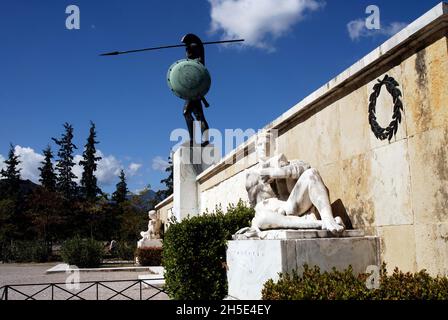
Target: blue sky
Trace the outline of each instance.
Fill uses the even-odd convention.
[[[16,152],[22,156],[22,176],[35,180],[42,151],[53,137],[59,137],[63,130],[62,123],[68,122],[74,125],[77,154],[81,154],[87,136],[90,119],[96,123],[100,142],[97,147],[105,158],[98,173],[102,188],[109,193],[115,188],[117,170],[124,168],[128,175],[129,187],[133,192],[149,184],[157,190],[164,175],[162,159],[166,159],[175,142],[169,141],[172,129],[185,128],[182,112],[183,102],[168,90],[165,78],[167,70],[173,62],[184,57],[183,48],[111,57],[99,57],[98,53],[178,43],[185,33],[196,33],[204,42],[230,37],[243,37],[247,40],[244,46],[206,46],[206,63],[212,77],[212,88],[207,97],[212,106],[205,111],[210,126],[219,130],[261,128],[375,48],[406,24],[411,22],[436,5],[440,1],[362,0],[204,0],[190,1],[96,0],[46,1],[0,0],[0,161],[7,155],[10,142],[17,145]],[[367,17],[365,10],[372,3],[380,8],[382,29],[377,31],[362,30],[362,21]],[[66,7],[72,3],[80,8],[80,30],[65,29]]]

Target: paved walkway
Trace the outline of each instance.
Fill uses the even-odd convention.
[[[65,283],[67,278],[68,274],[62,273],[46,274],[46,271],[60,263],[27,264],[0,264],[0,287],[6,285],[27,284],[50,283]],[[131,280],[138,280],[138,276],[146,274],[148,272],[128,271],[121,271],[119,272],[96,272],[80,273],[80,282],[89,281]],[[138,284],[123,293],[137,300],[140,293]],[[96,288],[92,287],[81,294],[81,297],[85,299],[96,299]],[[106,299],[116,293],[106,288],[100,286],[100,291],[99,293],[100,299]],[[105,284],[115,290],[121,290],[132,284],[132,282],[124,282],[120,283]],[[20,287],[20,290],[28,294],[32,294],[44,288],[44,286],[37,287]],[[146,288],[141,292],[144,299],[149,297],[158,291],[152,288]],[[55,299],[62,299],[66,298],[70,295],[62,290],[55,289]],[[51,290],[47,289],[35,297],[39,299],[51,299]],[[24,297],[17,293],[9,292],[9,299],[23,299]],[[159,300],[165,300],[169,298],[163,292],[152,298]],[[78,292],[88,286],[81,283],[80,288],[70,292]],[[126,300],[126,297],[118,296],[113,299],[119,299]],[[61,285],[62,288],[66,289],[65,285]],[[3,292],[0,292],[1,297]]]

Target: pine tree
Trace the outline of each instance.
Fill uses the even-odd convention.
[[[20,230],[23,220],[19,213],[20,203],[20,170],[18,166],[20,163],[19,156],[15,155],[15,148],[11,143],[7,161],[3,161],[7,168],[0,170],[0,175],[2,178],[0,182],[0,243],[9,240],[14,237],[18,236],[18,230]]]
[[[61,194],[51,191],[46,187],[44,188],[37,188],[27,197],[27,208],[26,213],[29,223],[30,231],[34,231],[38,238],[38,239],[46,241],[47,243],[57,239],[63,239],[67,237],[67,233],[64,227],[64,214],[67,210]],[[73,229],[73,224],[71,224],[69,229]]]
[[[121,170],[119,178],[120,178],[120,182],[116,184],[116,191],[113,193],[112,198],[117,204],[120,204],[126,201],[126,197],[128,192],[125,174],[123,170]]]
[[[44,161],[41,162],[42,166],[42,167],[39,168],[40,174],[40,178],[39,180],[44,188],[48,191],[53,192],[56,190],[56,180],[57,178],[53,167],[52,160],[54,157],[50,146],[48,146],[44,151],[43,149],[44,158],[45,156]]]
[[[165,190],[166,194],[166,198],[167,197],[173,193],[173,165],[171,155],[168,160],[168,167],[164,171],[168,173],[168,177],[165,179],[161,180],[161,183],[165,184],[166,188]]]
[[[168,177],[160,181],[161,183],[165,185],[166,188],[162,190],[157,191],[156,194],[158,201],[161,201],[173,194],[173,165],[171,155],[168,160],[168,165],[166,169],[164,171],[168,173]]]
[[[8,156],[8,159],[3,162],[6,164],[6,169],[1,169],[0,174],[3,177],[5,185],[4,189],[7,195],[17,194],[19,190],[20,186],[20,168],[18,168],[20,163],[19,156],[15,154],[15,147],[10,143],[10,148]]]
[[[63,194],[67,199],[71,199],[75,198],[76,194],[76,182],[73,180],[77,177],[73,174],[72,169],[75,164],[73,160],[73,150],[78,148],[72,143],[73,135],[73,128],[70,124],[66,123],[64,125],[65,132],[60,139],[52,138],[52,139],[59,147],[58,156],[59,158],[57,163],[56,168],[58,172],[57,183],[57,190]]]
[[[89,201],[93,201],[96,199],[97,195],[102,193],[100,188],[97,185],[97,179],[94,174],[97,169],[97,162],[101,160],[101,157],[96,156],[96,150],[95,145],[100,143],[94,139],[96,138],[95,124],[91,122],[90,134],[89,134],[83,155],[83,160],[79,161],[79,165],[83,166],[84,170],[82,174],[81,185],[84,198]]]

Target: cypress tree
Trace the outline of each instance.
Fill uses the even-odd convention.
[[[168,160],[168,165],[166,169],[164,171],[168,173],[168,177],[160,181],[161,183],[165,185],[166,188],[162,190],[157,191],[156,194],[158,201],[162,201],[163,200],[172,194],[173,194],[173,165],[171,155]]]
[[[7,195],[11,195],[18,194],[20,186],[20,171],[21,169],[17,167],[20,163],[19,156],[15,154],[15,147],[10,143],[10,149],[8,155],[8,159],[3,162],[6,164],[6,169],[1,169],[0,174],[3,178],[6,185],[4,189]]]
[[[18,230],[23,230],[22,226],[24,225],[23,218],[20,214],[20,179],[20,170],[18,166],[20,163],[19,156],[15,155],[14,147],[11,143],[7,161],[5,159],[6,168],[1,170],[0,173],[2,180],[0,180],[0,247],[3,241],[7,241],[15,237],[19,237],[23,235]]]
[[[116,186],[116,191],[113,193],[112,198],[117,204],[120,204],[126,201],[126,196],[128,192],[125,174],[123,170],[121,170],[119,178],[120,178],[119,184],[118,182]]]
[[[44,188],[50,192],[54,192],[56,189],[56,180],[57,178],[53,167],[52,160],[54,157],[50,146],[48,146],[44,151],[43,149],[44,158],[45,156],[44,161],[41,162],[42,166],[39,168],[40,174],[40,178],[39,180]]]
[[[166,188],[165,190],[166,196],[166,197],[170,196],[173,192],[173,165],[171,155],[168,160],[168,167],[164,171],[168,173],[168,177],[165,179],[161,180],[161,183],[165,184]]]
[[[72,143],[73,135],[73,127],[69,123],[65,123],[64,126],[65,132],[60,139],[52,138],[53,141],[59,146],[58,157],[59,158],[57,163],[56,168],[58,172],[57,181],[57,190],[63,194],[67,199],[71,199],[75,198],[77,186],[74,180],[77,177],[73,174],[72,169],[75,164],[73,160],[73,151],[78,148]]]
[[[97,169],[97,162],[101,160],[101,157],[96,156],[96,149],[95,145],[100,143],[94,139],[96,138],[95,124],[91,122],[90,132],[83,154],[83,160],[79,161],[79,165],[83,166],[83,171],[81,181],[81,187],[82,193],[85,199],[89,201],[93,201],[96,199],[97,195],[102,193],[100,188],[97,185],[97,179],[94,174]]]

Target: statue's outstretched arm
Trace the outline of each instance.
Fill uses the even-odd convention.
[[[265,179],[279,179],[286,178],[286,177],[288,174],[287,170],[286,170],[282,168],[265,168],[260,170],[260,176]]]
[[[288,165],[283,167],[277,168],[263,168],[260,173],[261,177],[265,179],[297,179],[300,177],[304,170],[302,170],[295,165]]]

